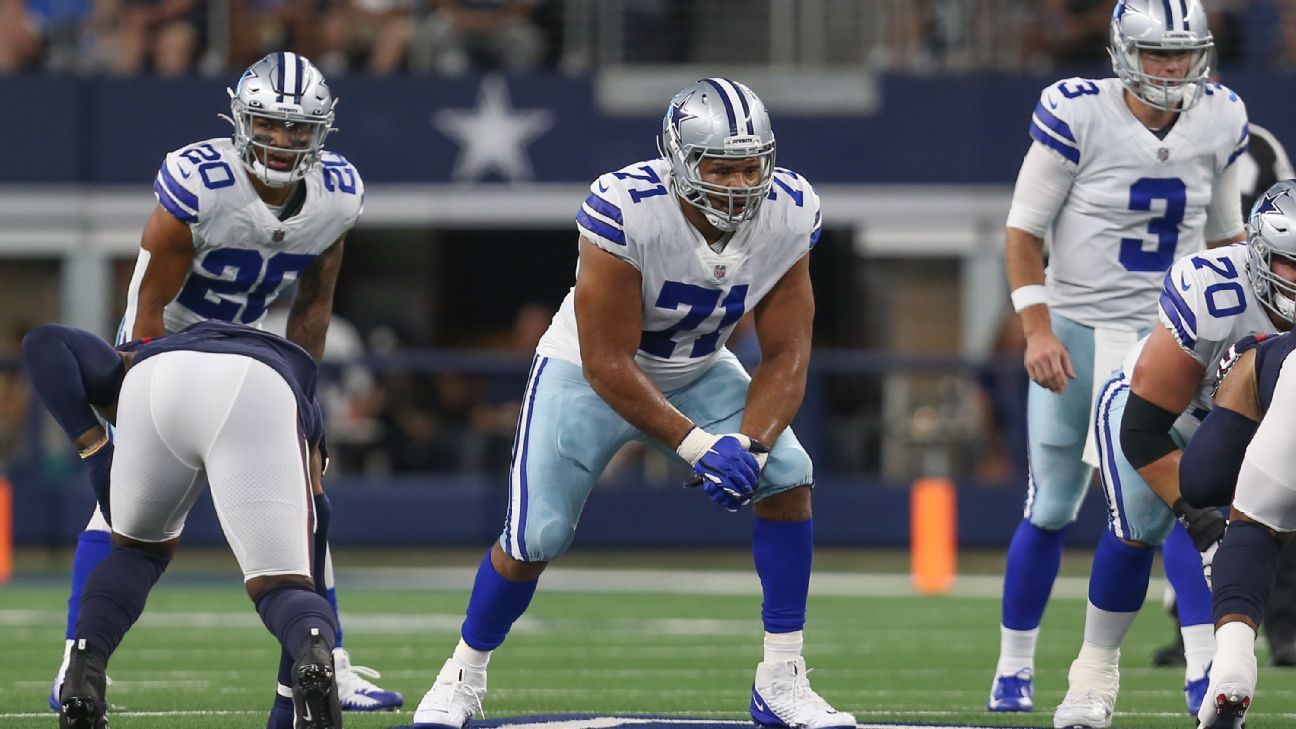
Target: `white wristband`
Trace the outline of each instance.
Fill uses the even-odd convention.
[[[691,465],[695,464],[710,448],[717,438],[695,425],[686,435],[676,449],[677,454]]]
[[[1031,284],[1019,287],[1011,292],[1010,297],[1015,311],[1020,312],[1029,307],[1040,304],[1047,304],[1047,294],[1045,286],[1041,284]]]

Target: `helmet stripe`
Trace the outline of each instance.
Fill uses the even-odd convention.
[[[301,55],[293,54],[296,62],[296,75],[295,94],[296,100],[299,104],[304,91],[305,79],[305,70],[303,60]]]
[[[1165,20],[1166,30],[1170,31],[1174,29],[1174,12],[1172,8],[1170,0],[1162,0],[1165,13]]]
[[[721,81],[725,82],[732,88],[740,103],[746,122],[747,134],[755,134],[750,106],[743,88],[731,80],[722,78]]]
[[[709,78],[704,80],[713,87],[722,101],[727,113],[731,136],[735,136],[738,134],[737,121],[733,105],[728,95],[716,79]]]
[[[286,61],[284,52],[278,54],[278,68],[277,101],[282,102],[284,98],[285,81]]]
[[[1187,0],[1180,0],[1180,6],[1183,18],[1183,30],[1191,30],[1189,22],[1189,13],[1187,5]]]

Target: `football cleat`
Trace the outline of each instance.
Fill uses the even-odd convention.
[[[1215,696],[1214,701],[1206,705],[1199,714],[1199,729],[1241,729],[1244,725],[1246,712],[1252,701],[1251,691],[1243,687],[1225,684],[1220,687]]]
[[[1119,687],[1119,669],[1115,662],[1109,663],[1088,659],[1077,658],[1070,667],[1068,678],[1069,688],[1063,700],[1055,711],[1053,725],[1055,729],[1106,729],[1111,726],[1113,711]]]
[[[106,677],[104,663],[86,650],[86,641],[82,639],[75,643],[70,652],[70,658],[60,692],[59,729],[107,729]]]
[[[394,711],[400,709],[404,703],[403,695],[398,692],[386,690],[370,682],[367,678],[380,678],[381,674],[372,668],[352,664],[349,654],[344,647],[336,647],[333,652],[339,698],[343,711]]]
[[[48,698],[48,704],[51,710],[55,712],[61,712],[61,703],[59,698],[60,690],[65,678],[69,665],[72,647],[75,641],[68,639],[65,642],[65,648],[62,662],[52,682],[51,689]],[[106,685],[111,687],[112,681],[111,677],[105,676]]]
[[[1033,712],[1033,675],[1031,669],[1024,669],[1014,674],[996,676],[987,706],[987,710],[994,712]]]
[[[1184,691],[1189,715],[1196,717],[1199,713],[1209,688],[1210,670],[1210,666],[1208,665],[1206,672],[1203,676],[1195,680],[1186,681]]]
[[[484,716],[482,701],[487,689],[486,670],[462,667],[451,657],[444,664],[433,685],[424,696],[414,713],[413,722],[414,729],[463,729],[475,713]]]
[[[762,662],[758,664],[752,690],[749,710],[755,725],[769,729],[786,729],[792,727],[799,729],[854,729],[857,720],[851,714],[837,711],[810,687],[804,659],[798,656],[795,660],[779,662]]]
[[[292,696],[295,718],[294,729],[341,729],[342,723],[333,658],[317,628],[313,628],[299,652],[292,668],[293,683]]]

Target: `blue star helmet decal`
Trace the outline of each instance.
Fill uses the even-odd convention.
[[[1255,205],[1251,213],[1252,217],[1271,212],[1277,212],[1278,210],[1276,203],[1277,199],[1282,196],[1287,194],[1287,190],[1283,190],[1275,194],[1267,194],[1260,199]]]
[[[691,94],[680,101],[680,103],[672,107],[671,114],[671,124],[677,134],[680,134],[680,124],[684,121],[691,119],[697,118],[697,115],[685,111],[683,107],[691,99],[693,94]]]
[[[1116,5],[1113,12],[1113,16],[1112,16],[1114,20],[1119,19],[1122,17],[1126,10],[1126,4],[1124,0],[1120,0]]]

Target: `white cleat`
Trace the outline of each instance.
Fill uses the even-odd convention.
[[[802,657],[798,657],[794,660],[776,663],[762,662],[758,664],[749,706],[751,718],[760,727],[781,729],[787,727],[799,729],[855,729],[856,719],[849,713],[837,711],[811,688],[808,679],[808,670]]]
[[[1069,685],[1068,692],[1055,712],[1053,725],[1055,729],[1108,729],[1111,725],[1119,684],[1118,665],[1077,658],[1072,664],[1068,675]]]
[[[381,674],[372,668],[352,664],[349,654],[345,648],[337,647],[333,653],[339,699],[342,711],[394,711],[400,709],[405,702],[401,693],[381,688],[371,682],[367,678],[380,678]]]
[[[451,657],[444,664],[434,683],[421,700],[414,714],[412,726],[416,729],[463,729],[475,713],[484,716],[482,703],[487,687],[486,670],[463,667]]]

